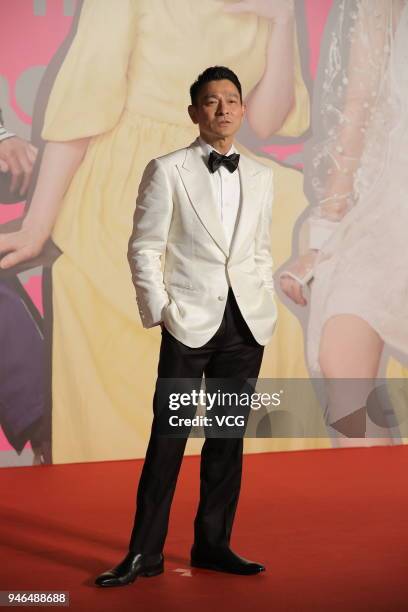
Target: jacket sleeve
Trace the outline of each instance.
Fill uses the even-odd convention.
[[[261,216],[258,225],[255,240],[255,262],[266,289],[273,295],[274,293],[273,270],[273,261],[271,251],[271,226],[272,214],[273,192],[273,172],[270,168],[261,211]]]
[[[159,160],[152,160],[147,166],[143,174],[139,188],[135,210],[132,234],[129,241],[128,254],[128,259],[136,292],[136,298],[142,323],[145,328],[149,328],[159,324],[162,320],[162,310],[170,302],[163,280],[163,275],[161,263],[162,257],[166,250],[167,240],[172,214],[172,196],[169,182],[165,172]]]
[[[9,131],[4,127],[3,120],[2,111],[0,107],[0,142],[7,139],[12,137],[16,135],[15,134]]]

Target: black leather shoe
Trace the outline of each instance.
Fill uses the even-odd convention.
[[[206,550],[201,550],[197,547],[193,546],[191,553],[191,566],[194,567],[242,575],[248,575],[257,574],[265,570],[264,566],[258,563],[247,560],[237,555],[228,548],[217,548]]]
[[[117,586],[122,586],[134,582],[137,576],[151,577],[163,573],[164,569],[163,554],[159,554],[147,555],[139,553],[129,552],[122,562],[113,568],[103,573],[96,578],[95,585],[106,587]]]

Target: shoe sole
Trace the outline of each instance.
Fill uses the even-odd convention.
[[[153,577],[163,573],[164,569],[163,565],[158,567],[152,568],[144,570],[143,572],[136,575],[133,579],[126,582],[121,582],[101,584],[97,584],[97,586],[106,588],[113,587],[124,586],[128,585],[133,584],[138,577]]]
[[[255,572],[245,573],[244,573],[237,571],[223,569],[222,567],[216,565],[191,561],[190,565],[195,568],[212,570],[220,572],[233,574],[238,575],[255,575],[261,573],[266,570],[263,569]]]

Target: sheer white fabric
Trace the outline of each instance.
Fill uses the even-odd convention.
[[[314,268],[308,335],[308,354],[311,367],[318,371],[318,350],[322,325],[331,316],[344,313],[355,314],[367,320],[386,342],[408,354],[408,314],[405,306],[408,295],[407,241],[408,209],[408,0],[341,0],[335,7],[330,24],[330,40],[324,63],[320,65],[320,91],[315,95],[314,136],[305,150],[305,187],[312,204],[310,219],[310,247],[321,251]]]

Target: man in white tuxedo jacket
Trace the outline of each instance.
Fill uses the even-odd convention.
[[[158,380],[216,378],[257,379],[265,345],[271,339],[276,319],[272,270],[270,226],[273,195],[272,170],[248,157],[237,154],[232,142],[245,113],[239,79],[230,69],[217,66],[205,70],[191,87],[190,117],[199,127],[200,135],[190,146],[153,160],[147,165],[140,184],[128,256],[141,320],[145,328],[161,325],[162,339],[158,369]],[[95,579],[99,586],[117,586],[133,582],[138,575],[154,575],[163,572],[163,548],[168,526],[169,513],[187,437],[167,437],[160,435],[159,418],[163,411],[156,385],[152,431],[137,494],[137,509],[127,557],[118,565]],[[207,436],[202,449],[200,502],[194,525],[195,540],[191,553],[191,565],[197,567],[245,575],[263,572],[264,566],[238,556],[229,547],[232,525],[238,500],[241,481],[243,437],[225,438]]]
[[[264,346],[271,338],[276,318],[270,245],[270,229],[273,182],[272,170],[248,157],[241,156],[236,177],[222,166],[221,190],[230,188],[228,181],[236,180],[241,190],[240,210],[234,211],[235,229],[231,239],[222,223],[229,223],[228,215],[234,206],[234,185],[220,206],[216,184],[206,164],[206,149],[212,148],[200,137],[188,147],[149,162],[141,181],[130,248],[131,265],[141,319],[144,326],[148,328],[163,323],[167,330],[182,343],[193,348],[202,346],[214,335],[222,321],[229,287],[231,287],[243,316],[256,340]],[[161,266],[161,256],[165,256],[164,273]]]

